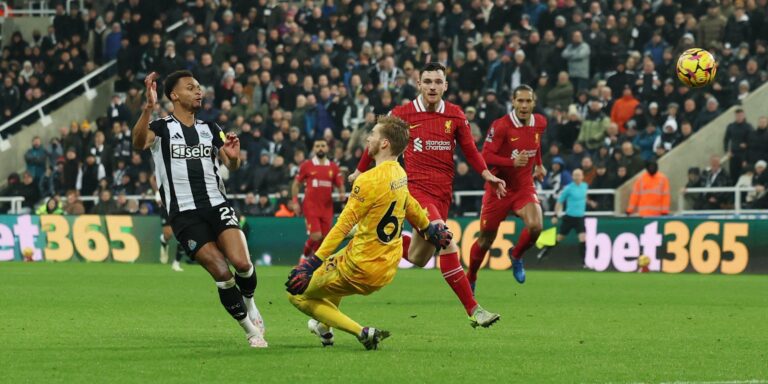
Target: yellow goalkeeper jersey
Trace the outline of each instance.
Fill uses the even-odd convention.
[[[356,233],[343,250],[338,253],[343,256],[337,266],[342,276],[351,282],[372,287],[381,287],[392,281],[402,254],[402,240],[401,235],[404,219],[408,219],[416,228],[424,229],[428,226],[429,221],[424,210],[408,191],[406,173],[396,161],[385,161],[374,168],[362,174],[356,179],[346,205],[334,226],[325,238],[316,255],[323,260],[332,255],[339,245],[356,224],[358,225]]]

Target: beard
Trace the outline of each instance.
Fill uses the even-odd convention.
[[[316,156],[320,159],[324,159],[326,157],[326,153],[322,151],[318,151],[316,154]]]
[[[369,151],[369,155],[372,157],[379,153],[379,143],[377,140],[376,142],[372,142],[368,149]]]

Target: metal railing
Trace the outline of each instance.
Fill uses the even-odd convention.
[[[27,8],[9,8],[6,2],[0,2],[0,9],[3,9],[2,17],[26,16],[34,16],[47,17],[56,15],[55,9],[48,8],[48,1],[27,1]],[[80,10],[85,9],[84,4],[84,0],[66,0],[65,9],[66,14],[70,14],[72,3],[77,3]]]
[[[11,207],[8,213],[11,214],[17,214],[21,213],[22,209],[22,205],[25,199],[23,196],[12,196],[10,197],[0,197],[0,203],[10,203]]]
[[[484,191],[480,190],[481,191],[458,191],[454,192],[454,203],[460,206],[462,197],[471,197],[482,198]],[[587,195],[615,195],[616,190],[612,189],[589,189]],[[589,216],[614,216],[614,210],[594,211],[588,211],[585,213]],[[536,191],[539,196],[548,198],[557,194],[557,192],[553,190],[538,190]],[[555,216],[555,211],[548,211],[543,213],[546,216]],[[478,215],[478,212],[465,212],[464,215],[471,214]]]
[[[742,193],[751,193],[757,190],[753,187],[737,186],[733,187],[708,187],[684,188],[679,192],[678,199],[678,214],[683,215],[696,215],[725,214],[733,214],[737,215],[744,214],[767,213],[766,209],[747,209],[743,208]],[[733,193],[734,209],[701,210],[691,209],[686,209],[686,201],[685,196],[688,194],[705,194],[708,193]]]
[[[56,101],[70,92],[80,87],[84,87],[86,96],[89,100],[93,100],[97,95],[96,90],[91,88],[88,82],[106,71],[116,64],[116,60],[111,60],[94,71],[72,84],[71,84],[55,94],[51,96],[8,121],[0,125],[0,133],[7,129],[22,121],[26,118],[35,113],[39,114],[41,123],[44,127],[52,124],[52,119],[44,112],[43,108]],[[183,19],[166,28],[166,32],[170,33],[182,26],[187,21]],[[0,135],[0,141],[4,140]],[[4,147],[0,144],[0,148]]]

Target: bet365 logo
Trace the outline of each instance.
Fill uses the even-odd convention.
[[[749,261],[749,248],[739,239],[749,237],[749,224],[744,222],[725,222],[707,221],[692,225],[676,220],[662,222],[654,221],[645,225],[642,233],[638,235],[632,232],[621,233],[612,238],[608,234],[597,232],[598,218],[585,218],[586,234],[586,265],[600,272],[607,269],[612,265],[617,271],[628,272],[637,271],[637,258],[642,254],[647,255],[651,261],[649,267],[650,271],[659,271],[669,273],[678,273],[690,268],[699,273],[709,274],[718,271],[725,274],[737,274],[744,271]],[[657,253],[661,246],[665,257]]]

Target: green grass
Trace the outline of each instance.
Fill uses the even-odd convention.
[[[288,304],[282,287],[288,268],[258,268],[257,302],[267,322],[268,350],[249,349],[239,328],[220,306],[212,280],[197,266],[187,266],[185,273],[172,273],[168,266],[70,263],[46,264],[1,263],[0,268],[0,383],[107,382],[111,383],[232,382],[331,382],[338,383],[361,382],[405,383],[438,382],[492,383],[499,382],[639,382],[768,380],[768,277],[755,275],[721,276],[529,271],[527,284],[517,285],[509,272],[482,271],[477,295],[486,308],[502,313],[502,320],[490,329],[472,329],[459,305],[437,271],[401,270],[392,285],[369,297],[352,297],[342,302],[342,309],[359,322],[390,330],[393,335],[378,351],[365,351],[351,335],[337,334],[335,347],[323,349],[306,328],[306,317]]]

